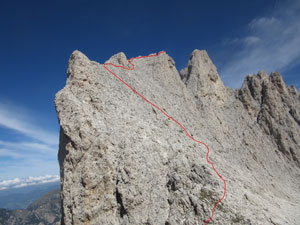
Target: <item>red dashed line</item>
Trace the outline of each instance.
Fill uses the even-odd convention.
[[[220,178],[223,181],[224,185],[224,192],[222,198],[219,199],[212,209],[211,216],[208,220],[205,220],[205,225],[213,220],[213,217],[214,211],[218,204],[225,198],[226,190],[226,182],[223,178],[217,171],[214,166],[212,162],[209,161],[208,157],[210,150],[208,146],[205,143],[195,139],[188,133],[184,126],[180,124],[177,120],[170,116],[163,110],[159,107],[151,102],[142,95],[139,93],[132,87],[110,70],[107,67],[108,65],[113,66],[118,68],[122,68],[128,70],[134,70],[134,64],[130,61],[137,59],[151,57],[158,56],[166,51],[162,51],[157,54],[155,54],[147,56],[141,56],[129,59],[128,62],[132,67],[133,68],[127,68],[122,66],[118,66],[112,63],[105,63],[104,66],[107,71],[113,75],[123,83],[144,100],[163,113],[164,115],[172,120],[182,128],[188,136],[190,138],[194,141],[201,144],[205,146],[207,150],[206,157],[207,162],[210,164],[214,171]]]

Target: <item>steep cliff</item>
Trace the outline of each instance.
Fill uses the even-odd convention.
[[[300,124],[300,97],[298,92],[294,86],[289,87],[285,85],[284,81],[279,73],[271,73],[270,77],[261,70],[257,75],[247,76],[241,89],[237,91],[237,96],[244,104],[245,108],[252,117],[261,127],[264,131],[277,145],[277,150],[281,151],[287,158],[296,162],[300,166],[300,132],[299,128]]]
[[[224,193],[224,184],[206,160],[206,147],[191,140],[180,126],[142,98],[109,72],[103,65],[90,60],[79,51],[74,51],[69,60],[66,85],[56,96],[55,103],[61,128],[60,135],[59,158],[61,176],[62,224],[166,225],[185,224],[202,224],[211,217],[212,208]],[[242,88],[236,92],[224,86],[215,67],[205,51],[193,50],[186,69],[178,73],[174,60],[165,53],[158,56],[130,60],[134,65],[134,70],[128,70],[107,64],[110,70],[117,75],[138,92],[184,126],[192,137],[207,144],[210,149],[209,159],[228,184],[225,199],[215,208],[213,221],[207,224],[296,224],[300,219],[300,192],[300,173],[299,162],[300,126],[299,121],[300,109],[299,94],[295,88],[286,86],[278,73],[272,73],[270,77],[261,72],[257,75],[247,77]],[[132,68],[123,52],[110,58],[107,62],[125,67]]]

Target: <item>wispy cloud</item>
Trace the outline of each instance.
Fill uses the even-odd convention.
[[[30,155],[26,155],[22,154],[21,156],[9,159],[4,156],[2,160],[0,155],[0,180],[8,180],[14,178],[22,178],[30,176],[42,176],[46,174],[54,174],[59,175],[59,168],[57,160],[57,156],[55,153],[55,156],[46,158],[45,157]]]
[[[2,134],[0,140],[0,178],[22,177],[32,175],[41,175],[54,172],[54,173],[58,173],[57,151],[58,149],[58,132],[49,131],[48,129],[39,125],[39,120],[25,108],[9,103],[4,103],[0,102],[0,127],[3,127],[0,131]],[[13,138],[5,139],[12,130],[13,132]],[[10,141],[12,140],[18,140],[16,141]]]
[[[30,152],[49,153],[51,153],[50,154],[55,152],[58,150],[56,148],[51,146],[47,144],[43,144],[34,142],[8,142],[0,140],[0,146],[2,146],[6,148],[15,149],[20,151],[21,150],[25,150]]]
[[[35,185],[47,183],[58,182],[59,180],[59,176],[57,175],[44,175],[46,176],[41,176],[35,177],[29,176],[31,177],[20,179],[21,178],[17,178],[6,180],[4,180],[0,181],[0,190],[4,190],[14,188],[18,188],[22,187]]]
[[[261,39],[259,37],[253,36],[247,36],[249,37],[245,37],[243,40],[243,41],[245,45],[245,46],[249,46],[258,45],[256,44],[260,43]]]
[[[13,150],[10,149],[0,148],[0,157],[5,157],[18,158],[22,158],[25,156],[23,155],[18,153]]]
[[[8,142],[0,140],[0,159],[3,157],[8,157],[8,158],[16,163],[20,163],[20,162],[16,160],[22,160],[20,159],[26,160],[35,158],[38,159],[56,159],[57,155],[57,147],[33,142]]]
[[[57,144],[58,139],[58,135],[47,131],[33,124],[26,122],[31,120],[33,120],[28,118],[24,118],[23,111],[20,107],[16,107],[10,104],[6,104],[0,103],[0,125],[9,129],[15,130],[16,131],[30,138],[49,144]]]
[[[278,71],[283,72],[290,69],[299,63],[300,55],[300,14],[298,13],[300,9],[300,1],[286,1],[274,9],[273,15],[256,18],[249,22],[244,36],[238,38],[236,37],[223,41],[223,45],[225,48],[233,48],[237,49],[232,55],[228,55],[228,60],[220,69],[220,74],[227,85],[234,88],[240,87],[243,80],[246,75],[256,73],[260,70],[264,70],[269,73],[273,71]]]

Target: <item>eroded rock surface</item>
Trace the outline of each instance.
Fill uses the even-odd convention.
[[[61,128],[59,154],[59,161],[61,170],[62,224],[152,225],[203,224],[211,215],[211,209],[223,194],[224,188],[223,183],[206,161],[206,150],[204,146],[191,140],[179,126],[137,95],[105,69],[103,65],[90,60],[79,51],[74,51],[70,58],[66,85],[56,96],[55,103]],[[224,86],[215,67],[205,51],[194,50],[191,55],[187,68],[178,73],[173,59],[164,53],[158,56],[132,60],[136,68],[132,71],[107,66],[137,91],[181,123],[195,139],[205,142],[212,149],[209,158],[227,182],[227,191],[225,199],[215,210],[213,224],[277,224],[289,224],[296,225],[300,219],[300,202],[299,135],[299,94],[294,87],[287,87],[278,73],[272,73],[270,77],[261,71],[258,75],[247,77],[242,88],[236,92]],[[119,53],[107,61],[118,65],[129,66],[124,53]]]
[[[277,144],[279,150],[291,160],[295,161],[300,166],[300,142],[299,144],[300,136],[300,97],[298,92],[294,86],[286,86],[280,74],[278,73],[271,73],[270,77],[261,70],[257,75],[247,76],[241,89],[237,91],[237,96],[243,103],[246,109],[262,128],[266,134],[272,136],[273,141]]]

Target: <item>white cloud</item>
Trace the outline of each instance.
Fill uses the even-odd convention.
[[[3,148],[0,148],[0,157],[4,157],[4,156],[8,157],[6,156],[13,158],[22,158],[23,156],[23,155],[11,150]]]
[[[57,148],[47,144],[43,144],[34,142],[8,142],[0,140],[0,146],[4,146],[2,147],[18,150],[25,150],[31,152],[48,153],[52,154],[57,152]],[[24,151],[23,152],[24,154]]]
[[[276,26],[277,28],[280,24],[280,20],[276,19],[278,18],[270,17],[262,17],[260,18],[256,18],[251,21],[248,26],[249,26],[249,28],[256,32],[265,32],[265,30],[263,29]]]
[[[45,174],[59,174],[59,167],[57,159],[57,154],[53,157],[45,157],[41,156],[37,157],[36,155],[32,154],[27,157],[23,155],[19,158],[14,158],[10,160],[1,160],[0,158],[0,180],[9,180],[16,177],[22,178],[21,177],[35,176],[34,177],[42,176]]]
[[[243,40],[245,44],[245,45],[250,46],[252,46],[259,43],[261,40],[261,39],[255,36],[249,36],[243,39]]]
[[[300,56],[300,14],[296,13],[300,8],[300,4],[295,1],[287,1],[285,5],[281,5],[273,12],[272,16],[267,16],[253,19],[247,26],[247,31],[245,35],[237,40],[237,38],[232,38],[233,41],[228,40],[222,44],[229,44],[237,46],[239,50],[228,56],[228,60],[220,69],[220,73],[226,85],[235,88],[240,87],[245,76],[249,74],[257,73],[259,70],[263,70],[269,73],[273,71],[279,71],[282,73],[294,66],[298,65],[294,62],[299,62]]]
[[[59,177],[58,175],[46,175],[44,176],[33,177],[23,178],[24,179],[17,178],[6,180],[4,180],[0,181],[0,190],[4,190],[13,188],[17,188],[34,185],[42,184],[47,183],[58,182],[60,178]]]
[[[27,122],[28,121],[33,121],[33,119],[31,118],[25,117],[23,113],[23,109],[12,105],[0,103],[0,126],[6,127],[6,128],[14,130],[28,137],[41,142],[48,144],[54,145],[58,143],[58,135],[54,133],[50,132],[35,125]]]
[[[25,141],[17,142],[11,142],[5,141],[0,139],[0,156],[9,156],[15,158],[27,158],[29,154],[35,153],[53,156],[56,154],[58,147],[58,134],[51,132],[32,124],[31,122],[33,119],[28,115],[27,110],[10,104],[4,104],[0,102],[0,126],[2,125],[4,127],[11,130],[18,131],[21,135],[21,139]]]
[[[38,124],[40,121],[32,114],[24,108],[16,106],[10,103],[9,104],[0,102],[0,126],[1,126],[7,129],[1,129],[0,132],[15,131],[9,141],[6,139],[5,135],[1,135],[0,144],[0,177],[3,179],[9,179],[13,177],[25,177],[29,175],[39,176],[40,175],[50,173],[58,173],[58,166],[57,155],[59,138],[58,137],[58,132],[52,132]],[[11,142],[12,138],[18,141]],[[23,183],[18,185],[24,185]]]

